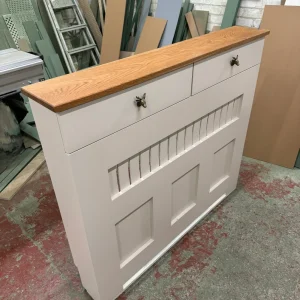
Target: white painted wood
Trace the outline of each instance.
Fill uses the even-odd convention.
[[[227,113],[226,118],[226,123],[230,122],[233,118],[233,116],[234,110],[233,112],[234,105],[234,101],[231,101],[228,105]]]
[[[228,105],[226,104],[227,105],[223,105],[221,108],[220,123],[220,127],[224,126],[226,123],[227,109],[228,111]]]
[[[211,112],[208,116],[206,131],[208,137],[214,130],[214,126],[215,116],[215,111]]]
[[[165,139],[160,142],[160,166],[164,165],[168,160],[168,139]]]
[[[245,49],[239,53],[245,54],[245,72],[237,72],[228,77],[220,77],[223,69],[217,68],[217,63],[211,62],[206,66],[215,66],[208,72],[202,69],[201,74],[207,74],[208,80],[214,79],[213,86],[189,97],[190,91],[186,94],[186,82],[191,88],[191,76],[181,85],[184,75],[191,75],[191,67],[165,76],[166,84],[151,82],[109,97],[102,101],[96,101],[61,114],[56,115],[38,104],[33,103],[35,116],[66,229],[72,252],[84,286],[95,300],[110,300],[115,298],[148,268],[205,215],[235,189],[237,181],[245,138],[250,115],[259,67],[257,60],[249,56],[251,50],[253,56],[259,56],[260,42],[248,45],[250,50]],[[132,109],[123,109],[128,103],[127,94],[133,95],[147,86],[155,104],[137,118],[132,118]],[[90,126],[71,129],[77,119]],[[118,107],[121,97],[125,103]],[[78,131],[82,132],[76,137],[73,133]],[[218,56],[210,60],[219,61]],[[194,79],[194,84],[201,82]]]
[[[122,191],[128,187],[130,186],[129,169],[129,165],[128,161],[125,161],[118,165],[118,177],[119,181],[120,191]]]
[[[130,172],[130,183],[133,184],[140,179],[141,176],[140,171],[140,166],[139,155],[135,155],[137,156],[132,157],[129,162]]]
[[[220,82],[229,78],[254,66],[255,65],[260,64],[263,48],[264,43],[264,39],[239,47],[216,56],[212,59],[210,58],[204,61],[198,62],[200,63],[195,63],[194,68],[193,78],[192,95],[200,92]],[[240,65],[231,67],[230,62],[234,56],[235,58],[238,54]]]
[[[218,109],[215,112],[214,122],[213,131],[215,131],[219,129],[220,127],[221,117],[221,113],[222,107]]]
[[[151,172],[158,168],[159,166],[159,144],[158,144],[151,146],[150,153],[150,162]]]
[[[119,187],[117,175],[117,167],[115,167],[110,170],[109,171],[109,178],[111,194],[112,197],[118,193],[119,191]]]
[[[119,130],[129,125],[137,122],[169,106],[191,96],[192,65],[182,69],[160,77],[156,79],[107,97],[92,102],[73,109],[68,110],[62,113],[58,114],[58,118],[65,147],[66,153],[71,153],[79,149]],[[138,108],[135,103],[136,96],[141,97],[146,92],[147,109],[142,107]]]
[[[190,124],[190,125],[186,127],[185,134],[185,147],[183,148],[187,149],[191,147],[193,143],[193,124]]]
[[[199,141],[200,137],[200,120],[199,120],[193,124],[193,134],[192,143],[194,144]]]
[[[180,130],[177,135],[177,144],[176,149],[177,149],[176,151],[177,155],[180,154],[184,151],[185,147],[185,135],[186,131],[185,128],[184,128]]]
[[[149,149],[145,150],[146,151],[141,152],[140,157],[140,161],[141,177],[144,177],[150,173],[150,153]]]
[[[204,116],[201,120],[200,135],[200,140],[203,140],[207,135],[207,128],[208,116]]]
[[[169,159],[173,159],[176,155],[177,151],[177,133],[172,135],[169,138]]]

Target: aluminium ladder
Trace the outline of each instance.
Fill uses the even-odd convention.
[[[98,65],[100,61],[100,54],[87,25],[76,0],[43,0],[47,12],[59,45],[60,49],[69,72],[71,73],[91,66]]]

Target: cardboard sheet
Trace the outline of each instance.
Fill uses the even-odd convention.
[[[102,44],[100,62],[102,64],[117,60],[119,59],[123,28],[125,11],[126,4],[126,0],[107,0],[106,13]]]
[[[155,49],[157,48],[159,44],[163,34],[167,21],[161,18],[147,17],[143,28],[141,34],[139,41],[136,48],[136,54],[144,52]]]
[[[261,25],[261,29],[268,29],[272,32],[266,39],[256,91],[255,97],[246,140],[244,155],[250,157],[286,167],[293,168],[298,154],[300,143],[300,41],[298,37],[296,28],[300,28],[300,7],[280,6],[266,6]]]

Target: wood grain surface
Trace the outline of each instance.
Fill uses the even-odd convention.
[[[251,28],[241,27],[234,26],[230,28],[208,34],[178,43],[123,59],[67,75],[24,87],[21,91],[29,97],[55,112],[61,112],[128,88],[152,79],[190,64],[207,58],[238,46],[245,44],[263,37],[269,34],[269,30],[259,30]]]

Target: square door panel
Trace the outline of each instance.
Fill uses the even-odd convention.
[[[199,165],[198,165],[192,169],[188,172],[172,183],[172,224],[173,224],[189,211],[195,204],[197,197],[198,184],[199,170]]]
[[[118,244],[121,266],[125,264],[131,260],[139,253],[148,245],[154,240],[152,240],[153,232],[152,234],[153,212],[153,200],[152,198],[145,203],[116,224],[116,232]]]
[[[230,168],[232,159],[233,152],[234,148],[235,140],[234,140],[229,143],[214,153],[212,172],[211,186],[210,191],[212,191],[216,188],[229,177]]]

